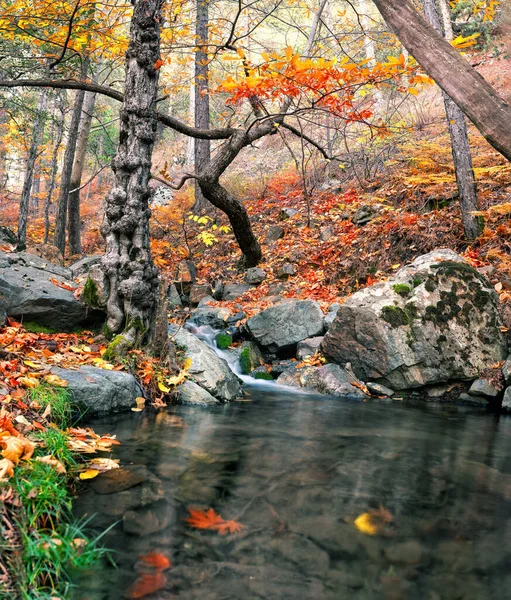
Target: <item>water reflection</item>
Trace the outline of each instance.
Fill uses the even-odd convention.
[[[97,420],[93,424],[97,431],[116,433],[122,444],[114,453],[128,468],[121,479],[98,478],[90,482],[76,505],[79,516],[97,514],[92,523],[101,530],[120,519],[120,523],[105,536],[107,545],[116,550],[117,570],[105,564],[103,571],[77,575],[77,600],[112,600],[122,598],[135,578],[138,557],[153,551],[163,552],[172,560],[166,587],[150,598],[223,599],[363,599],[496,600],[508,598],[511,576],[511,420],[459,408],[441,409],[407,407],[394,403],[349,403],[341,400],[255,391],[249,392],[250,402],[240,402],[208,410],[183,407],[155,415],[147,412]],[[240,534],[223,538],[211,532],[190,529],[183,523],[189,506],[214,509],[226,519],[239,519],[246,527]],[[352,523],[360,513],[383,506],[395,517],[378,536],[363,535]]]

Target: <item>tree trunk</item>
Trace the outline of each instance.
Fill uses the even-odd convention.
[[[209,70],[208,46],[209,0],[197,0],[196,5],[197,12],[196,17],[196,41],[197,49],[195,55],[195,89],[194,93],[195,127],[202,129],[210,129]],[[200,174],[211,160],[211,140],[197,139],[194,142],[194,160],[196,172]],[[196,182],[195,189],[195,202],[193,206],[193,212],[199,212],[207,208],[208,202],[203,194],[201,186]]]
[[[54,244],[64,256],[65,248],[67,223],[68,201],[69,192],[71,188],[71,176],[74,160],[80,120],[85,93],[83,90],[77,90],[75,97],[71,120],[64,157],[57,208],[54,239]]]
[[[44,244],[48,243],[49,238],[50,222],[49,213],[53,194],[55,187],[58,170],[58,154],[62,143],[65,117],[65,92],[57,89],[56,94],[56,109],[57,115],[54,122],[52,139],[53,145],[53,152],[50,170],[50,180],[47,192],[44,210],[45,223]]]
[[[439,0],[440,11],[442,18],[444,36],[447,41],[451,42],[454,38],[451,19],[449,6],[447,0]]]
[[[21,196],[18,221],[17,246],[18,251],[26,249],[26,238],[28,214],[36,160],[44,126],[47,97],[47,91],[44,90],[39,97],[32,132],[32,138],[26,165],[26,169],[24,183]]]
[[[442,91],[451,141],[452,153],[465,236],[469,241],[477,238],[481,233],[484,225],[482,220],[471,213],[479,209],[476,180],[473,169],[471,153],[469,143],[467,127],[464,114],[460,109],[446,93]],[[424,12],[427,20],[438,32],[442,33],[442,27],[435,0],[424,0]],[[450,33],[452,40],[452,30],[450,24],[450,20],[446,22],[444,18],[444,24]]]
[[[73,166],[70,181],[70,191],[68,197],[68,242],[70,255],[81,254],[81,230],[80,207],[80,187],[85,163],[87,147],[96,97],[96,93],[86,92],[83,104],[77,139]]]
[[[189,95],[189,121],[193,126],[195,123],[195,62],[191,62],[191,77]],[[195,159],[195,138],[189,136],[187,144],[187,150],[186,163],[187,167],[190,171],[194,171]]]
[[[130,32],[130,41],[126,56],[126,71],[125,94],[121,114],[119,146],[112,165],[115,176],[113,188],[108,196],[104,221],[101,229],[106,241],[106,250],[102,264],[109,283],[109,295],[107,303],[107,326],[110,333],[123,335],[117,340],[129,346],[144,343],[154,332],[159,282],[157,269],[153,263],[150,250],[148,201],[150,197],[149,184],[154,143],[157,132],[156,101],[157,97],[160,51],[160,35],[161,11],[164,0],[135,0]]]
[[[369,16],[368,0],[359,0],[360,20],[363,29],[364,41],[364,51],[370,67],[374,67],[376,64],[376,49],[374,41],[371,36],[371,20]],[[373,86],[373,95],[375,102],[375,108],[377,112],[380,109],[383,103],[383,96],[382,91],[378,88]]]
[[[392,28],[403,44],[423,68],[452,99],[475,125],[491,145],[510,161],[511,159],[511,108],[470,64],[438,33],[429,25],[413,6],[411,0],[401,0],[397,3],[393,0],[373,0],[388,25]]]

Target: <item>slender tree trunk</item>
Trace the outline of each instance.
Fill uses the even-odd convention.
[[[76,144],[76,148],[70,181],[70,191],[68,197],[68,242],[70,255],[81,254],[81,230],[80,207],[80,187],[85,163],[87,147],[96,98],[96,93],[86,92],[83,104]]]
[[[511,108],[470,64],[438,33],[423,19],[410,0],[373,0],[388,25],[392,28],[403,44],[423,68],[452,99],[475,125],[492,146],[511,161]]]
[[[189,123],[194,126],[195,123],[195,94],[196,90],[195,85],[195,62],[191,62],[191,77],[189,95]],[[195,160],[195,138],[189,136],[187,144],[187,155],[186,162],[189,170],[194,170]]]
[[[31,210],[32,214],[37,215],[38,210],[39,206],[39,196],[41,184],[41,171],[39,166],[36,166],[32,185],[31,196]],[[41,134],[41,138],[43,137]]]
[[[126,56],[126,71],[125,94],[121,114],[119,146],[112,165],[115,176],[114,186],[107,198],[107,204],[102,230],[106,243],[106,251],[102,263],[109,285],[109,295],[107,305],[107,326],[111,333],[118,334],[122,332],[122,342],[129,346],[144,342],[154,332],[159,286],[158,272],[152,261],[149,234],[149,184],[154,143],[157,132],[156,104],[159,72],[157,63],[160,59],[160,35],[161,11],[164,0],[135,0],[130,32],[130,41]]]
[[[53,133],[52,137],[53,147],[53,152],[50,170],[50,180],[47,192],[44,210],[45,224],[44,243],[48,243],[49,238],[50,222],[49,214],[58,171],[58,155],[62,143],[65,118],[65,92],[62,90],[56,90],[56,115],[53,126]]]
[[[359,0],[359,8],[360,12],[359,14],[364,36],[364,50],[369,66],[374,67],[376,63],[376,49],[374,41],[371,36],[371,20],[369,16],[369,4],[367,0]],[[378,111],[381,107],[383,103],[383,96],[382,91],[378,88],[374,86],[373,95],[375,102],[375,110]]]
[[[103,163],[104,143],[104,141],[103,132],[99,139],[98,146],[98,158],[100,163],[99,166],[101,167]],[[98,176],[97,183],[97,188],[100,190],[103,184],[103,170],[100,172]]]
[[[440,11],[442,19],[444,36],[447,41],[451,42],[454,38],[451,19],[449,6],[447,0],[439,0]]]
[[[18,223],[18,237],[17,246],[18,250],[24,250],[26,247],[26,238],[28,214],[36,160],[37,158],[38,150],[42,137],[44,126],[47,98],[48,94],[44,89],[39,97],[32,133],[32,138],[26,165],[26,169],[24,183],[21,196]]]
[[[471,213],[479,209],[476,181],[473,169],[471,153],[469,143],[467,127],[464,114],[448,95],[442,91],[451,141],[452,153],[465,236],[469,241],[478,237],[482,231],[483,225],[482,220]],[[424,0],[424,10],[426,18],[436,31],[442,33],[442,27],[435,0]],[[449,20],[446,24],[445,20],[443,25],[447,25],[452,40],[452,31]]]
[[[78,90],[75,95],[74,103],[67,141],[61,177],[60,189],[57,204],[57,208],[54,239],[54,244],[64,256],[65,252],[67,223],[68,204],[68,200],[71,183],[71,177],[73,166],[79,127],[80,120],[85,93],[83,90]]]
[[[195,117],[195,127],[203,129],[210,129],[209,70],[208,46],[209,0],[196,0],[196,41],[197,49],[195,55],[195,99],[194,103]],[[210,161],[211,155],[211,140],[197,139],[194,142],[194,159],[196,172],[201,173]],[[193,211],[198,212],[206,209],[208,204],[200,186],[196,182],[195,189],[195,200]]]

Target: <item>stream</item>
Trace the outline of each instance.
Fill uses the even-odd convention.
[[[172,567],[159,577],[160,590],[147,598],[196,600],[311,599],[507,600],[511,583],[511,419],[464,407],[407,404],[372,400],[362,403],[306,394],[277,385],[245,378],[245,397],[236,402],[212,408],[175,406],[157,414],[147,411],[97,418],[86,423],[100,433],[116,434],[121,443],[112,454],[129,472],[128,478],[105,483],[100,476],[86,484],[75,504],[76,516],[90,519],[89,526],[99,533],[114,525],[101,539],[113,552],[116,568],[106,561],[98,570],[76,573],[74,598],[78,600],[117,600],[129,596],[130,587],[145,571],[140,558],[155,551],[169,557]],[[224,536],[212,531],[190,528],[185,521],[189,508],[213,509],[226,520],[235,519],[245,527],[237,534]],[[369,511],[378,527],[375,535],[358,530],[354,519]],[[211,331],[194,332],[211,344]]]

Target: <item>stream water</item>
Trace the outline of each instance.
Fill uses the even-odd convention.
[[[113,551],[116,568],[106,562],[99,571],[77,573],[75,580],[77,600],[115,600],[125,597],[144,569],[139,558],[155,551],[169,557],[172,567],[157,579],[162,589],[147,598],[196,600],[313,599],[508,600],[511,587],[511,419],[460,407],[408,406],[394,401],[357,403],[293,392],[273,386],[246,386],[246,395],[241,401],[213,408],[177,407],[155,414],[148,411],[101,418],[90,423],[98,433],[115,433],[122,444],[113,453],[129,471],[126,477],[108,481],[102,475],[86,484],[76,504],[76,515],[91,518],[90,525],[100,531],[117,522],[102,539]],[[225,519],[235,519],[245,526],[240,533],[223,537],[212,531],[191,529],[185,521],[190,507],[213,509]],[[379,532],[373,536],[358,530],[354,519],[372,510]]]

